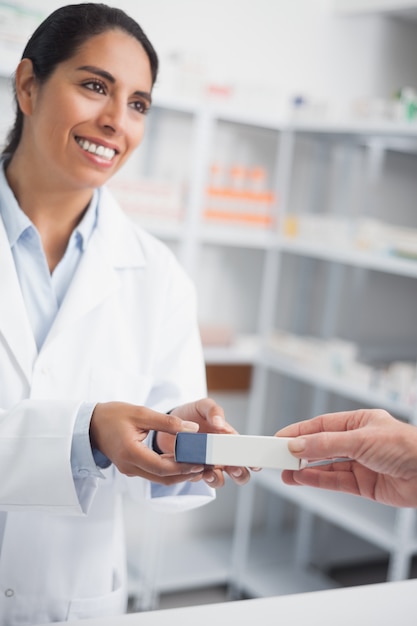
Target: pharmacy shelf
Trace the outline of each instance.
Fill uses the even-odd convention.
[[[292,239],[280,236],[278,240],[278,247],[284,252],[328,261],[332,261],[357,267],[414,278],[417,278],[417,260],[406,259],[386,254],[379,254],[360,250],[356,248],[342,247],[332,247],[323,243],[304,240],[300,238]]]
[[[212,365],[213,364],[239,365],[252,364],[256,362],[259,352],[259,338],[255,335],[238,335],[230,346],[204,346],[204,356],[206,364]]]
[[[187,538],[186,546],[181,542],[169,541],[165,543],[163,557],[160,561],[157,575],[156,594],[200,588],[228,583],[230,574],[231,540],[230,533],[219,534],[212,537],[205,537],[203,542],[201,538]],[[142,582],[139,570],[134,563],[129,563],[129,575],[128,579],[129,595],[139,595],[142,588]]]
[[[408,152],[407,145],[414,146],[417,138],[417,124],[414,122],[402,122],[391,120],[370,119],[366,120],[348,119],[334,120],[308,119],[306,115],[306,118],[290,122],[286,125],[286,129],[298,133],[305,133],[319,135],[326,135],[330,139],[336,139],[341,136],[348,137],[358,137],[362,140],[369,140],[376,137],[381,140],[381,144],[389,148],[389,142],[390,138],[394,140],[401,139],[405,141],[399,145],[404,146]]]
[[[242,588],[246,596],[258,597],[306,592],[339,587],[340,586],[320,569],[312,567],[306,570],[294,566],[292,555],[295,541],[294,531],[285,529],[272,537],[270,533],[258,532],[254,534],[249,556],[251,565],[242,580]],[[232,536],[230,532],[226,532],[207,537],[203,540],[196,538],[189,538],[186,545],[175,542],[168,542],[158,570],[155,603],[152,608],[158,608],[158,596],[164,593],[178,592],[218,585],[229,585],[230,579]],[[135,565],[130,563],[128,581],[129,596],[137,598],[139,608],[143,585],[140,574]],[[336,563],[350,563],[350,557],[342,547],[347,545],[351,548],[349,539],[344,543],[332,544],[332,555]],[[352,548],[357,558],[359,552],[356,543]]]
[[[268,563],[263,563],[258,566],[252,565],[249,571],[245,573],[241,587],[244,591],[245,595],[252,598],[277,596],[318,591],[328,589],[336,588],[339,586],[328,577],[313,568],[301,568],[294,566],[290,560],[286,562]]]
[[[195,236],[200,243],[249,249],[255,249],[266,250],[271,249],[277,246],[277,235],[276,231],[269,229],[246,227],[231,223],[226,225],[221,223],[209,224],[202,222],[199,226]],[[185,233],[184,225],[181,221],[164,218],[151,218],[138,214],[128,213],[129,218],[136,224],[140,226],[155,236],[163,240],[172,241],[180,241],[184,239]]]
[[[250,227],[244,227],[234,224],[226,225],[220,224],[208,224],[202,223],[199,232],[199,237],[202,243],[207,244],[254,249],[268,250],[277,246],[277,234],[274,230]]]
[[[252,480],[267,490],[296,504],[350,532],[354,533],[385,550],[390,551],[396,549],[398,542],[396,534],[396,508],[385,506],[366,499],[351,495],[305,487],[299,487],[295,488],[284,484],[281,480],[279,472],[271,470],[263,470],[253,476]],[[414,537],[408,544],[407,548],[410,554],[417,553],[417,538],[414,532]]]
[[[356,566],[361,562],[375,562],[380,563],[387,559],[386,552],[335,526],[326,525],[325,530],[326,536],[322,535],[321,539],[326,545],[326,553],[323,563],[318,563],[313,553],[310,566],[304,570],[294,564],[294,549],[296,541],[294,532],[286,529],[274,533],[270,530],[257,528],[253,531],[247,568],[242,572],[241,585],[242,591],[252,597],[265,597],[277,595],[297,593],[303,589],[308,592],[319,589],[334,588],[339,586],[331,576],[327,574],[332,568],[348,567],[352,564]]]
[[[388,554],[387,580],[397,580],[408,577],[411,558],[417,553],[416,519],[412,510],[400,510],[356,497],[327,491],[304,488],[291,488],[283,483],[278,472],[264,470],[253,475],[251,488],[239,494],[234,541],[232,582],[239,588],[250,589],[253,594],[268,595],[277,591],[270,587],[269,581],[273,576],[266,566],[255,569],[248,556],[255,538],[252,520],[255,515],[254,494],[256,488],[261,487],[280,500],[294,504],[299,515],[299,530],[292,545],[292,561],[304,566],[304,573],[309,575],[308,557],[315,539],[314,522],[316,518],[338,527]],[[417,259],[369,249],[358,249],[346,239],[337,241],[337,230],[331,239],[316,241],[298,236],[290,237],[278,232],[274,233],[267,255],[261,299],[261,333],[264,340],[255,367],[249,419],[252,426],[262,431],[271,381],[270,372],[278,372],[286,378],[371,406],[384,408],[398,417],[415,422],[416,407],[400,401],[382,389],[370,388],[367,380],[353,379],[320,366],[301,353],[299,360],[279,351],[279,347],[269,343],[269,338],[274,336],[277,303],[281,294],[280,260],[285,255],[293,255],[413,279],[417,279]],[[291,214],[291,199],[297,155],[297,137],[312,138],[314,145],[329,146],[365,147],[399,151],[413,158],[417,151],[417,124],[378,120],[371,121],[365,120],[326,121],[301,117],[277,124],[279,145],[277,172],[277,189],[279,193],[281,218]],[[335,287],[334,274],[329,272],[326,304],[329,314],[323,334],[332,333],[332,327],[337,328],[338,291]],[[315,180],[316,201],[325,196],[326,187],[318,191],[319,181]],[[313,168],[315,176],[323,170],[323,177],[327,176],[326,162],[322,159],[322,168]],[[324,404],[325,394],[314,394],[315,405]],[[309,302],[305,299],[293,305],[308,309]],[[308,213],[319,207],[312,203],[303,209]],[[280,580],[280,570],[284,569],[280,561],[275,579]],[[299,298],[308,298],[308,293],[300,289]],[[341,195],[350,191],[339,185]],[[372,165],[370,157],[368,164],[373,175]]]
[[[417,278],[417,259],[400,257],[394,254],[380,253],[363,250],[357,247],[347,245],[336,247],[320,242],[305,239],[298,237],[293,238],[281,235],[273,229],[259,229],[237,226],[233,224],[228,225],[220,224],[206,224],[202,223],[199,227],[196,236],[201,244],[206,244],[249,249],[270,250],[275,249],[286,253],[329,261],[376,271],[415,278]],[[181,241],[184,236],[184,226],[180,221],[164,219],[149,219],[140,215],[128,214],[131,220],[162,240],[171,241]]]
[[[368,119],[364,120],[352,118],[334,120],[330,118],[324,118],[294,117],[291,113],[286,116],[267,115],[263,114],[258,115],[237,109],[232,106],[222,107],[209,102],[193,102],[172,98],[161,98],[156,95],[154,99],[153,106],[170,110],[206,117],[216,121],[220,121],[243,126],[248,126],[280,132],[310,133],[318,135],[322,134],[336,137],[340,135],[365,138],[377,137],[384,140],[399,138],[407,140],[416,147],[417,133],[417,123],[385,119]]]
[[[222,224],[201,224],[196,235],[201,244],[206,244],[250,249],[269,250],[276,249],[283,252],[327,261],[331,261],[356,267],[413,278],[417,278],[417,260],[404,258],[395,255],[362,250],[356,247],[342,246],[336,247],[298,237],[292,238],[281,235],[271,229],[260,229],[236,227],[235,225],[226,226]],[[152,220],[136,215],[128,214],[132,221],[146,229],[155,236],[166,241],[181,241],[184,236],[184,227],[181,222],[166,219]]]
[[[316,562],[314,554],[310,565],[304,569],[295,564],[294,551],[296,544],[296,531],[285,526],[274,530],[263,527],[253,529],[246,567],[242,570],[236,595],[245,595],[251,597],[262,597],[316,591],[322,589],[338,588],[339,584],[326,573],[333,566],[348,566],[353,563],[366,559],[381,560],[383,553],[364,541],[335,527],[326,529],[326,556],[320,564]]]
[[[314,571],[314,569],[303,569],[295,567],[291,562],[281,564],[279,563],[264,564],[258,567],[253,567],[246,573],[242,582],[242,587],[246,595],[248,595],[252,598],[261,597],[268,597],[280,595],[287,595],[297,593],[303,593],[324,590],[338,587],[333,581],[324,575]]]
[[[143,228],[158,238],[165,241],[180,241],[183,236],[184,227],[180,221],[163,218],[156,219],[143,216],[139,214],[127,213],[132,222]]]
[[[219,124],[231,124],[230,132],[251,136],[246,127],[258,128],[263,133],[267,128],[276,143],[276,162],[267,164],[272,178],[271,185],[279,198],[279,215],[281,219],[291,213],[291,190],[294,161],[297,155],[296,137],[318,139],[327,147],[343,145],[364,147],[376,145],[383,150],[397,150],[417,155],[417,124],[378,120],[333,120],[258,115],[249,111],[240,111],[208,101],[199,103],[164,97],[155,89],[154,106],[162,110],[184,113],[192,127],[190,168],[182,222],[160,218],[154,221],[139,215],[133,219],[155,235],[170,244],[191,276],[200,263],[205,261],[204,247],[230,247],[265,254],[261,269],[256,326],[259,336],[239,335],[231,345],[203,347],[206,364],[253,365],[254,371],[249,401],[250,419],[262,421],[268,394],[269,372],[274,370],[282,375],[369,405],[384,407],[395,415],[411,420],[415,411],[380,392],[307,363],[290,358],[265,343],[275,329],[269,327],[274,319],[280,279],[280,256],[294,255],[362,268],[399,276],[417,278],[417,261],[339,245],[332,240],[316,242],[282,236],[277,227],[267,229],[205,219],[206,195],[210,166],[215,155],[212,144]],[[301,521],[315,515],[321,522],[338,526],[339,532],[369,544],[375,550],[388,552],[392,579],[407,577],[405,557],[417,551],[417,542],[413,518],[404,520],[401,512],[356,498],[301,488],[293,489],[283,484],[278,473],[263,471],[253,475],[251,483],[238,494],[238,515],[233,536],[198,539],[167,546],[160,563],[152,556],[158,568],[158,574],[146,581],[148,597],[173,590],[228,583],[253,597],[327,588],[335,584],[320,571],[300,562],[303,550],[309,552],[306,537],[300,539],[302,532],[287,533],[278,528],[273,535],[258,537],[254,528],[245,536],[236,537],[252,519],[251,499],[245,500],[253,487],[268,489],[269,495],[298,507]],[[249,549],[251,565],[236,571],[234,565],[237,561],[232,547],[238,544]],[[326,559],[331,553],[337,564],[344,561],[338,545],[329,541],[329,548],[321,551],[320,558]],[[139,589],[139,577],[131,576],[135,589]]]
[[[294,556],[297,544],[296,531],[285,526],[281,528],[256,527],[252,529],[250,545],[245,563],[241,570],[238,582],[240,586],[233,590],[236,597],[246,595],[253,597],[263,597],[335,588],[339,586],[329,573],[334,568],[349,567],[358,563],[381,562],[387,559],[387,552],[362,538],[357,534],[352,534],[339,526],[326,523],[321,530],[317,546],[313,546],[307,566],[301,567],[297,565]],[[280,481],[279,474],[275,474],[275,481]],[[325,551],[320,547],[323,542],[326,547]],[[295,492],[298,488],[292,488]]]
[[[289,377],[311,385],[316,386],[341,395],[348,398],[362,402],[368,405],[384,408],[397,416],[411,421],[415,413],[415,407],[393,400],[382,391],[370,389],[345,376],[334,374],[311,364],[301,362],[280,353],[277,349],[265,347],[262,351],[260,361],[272,370]]]
[[[209,100],[187,100],[159,94],[157,88],[155,89],[152,106],[168,110],[204,116],[221,121],[273,130],[280,130],[285,128],[288,124],[288,120],[282,117],[271,114],[267,115],[263,113],[259,114],[250,114],[245,110],[238,108],[233,104],[224,105]]]
[[[128,560],[128,594],[136,611],[154,610],[158,608],[160,594],[178,592],[229,584],[230,579],[231,537],[229,532],[228,534],[219,534],[213,537],[205,537],[204,541],[200,538],[187,537],[186,542],[168,541],[164,543],[163,557],[158,559],[155,572],[155,580],[150,584],[141,574],[136,562]]]
[[[383,13],[393,16],[402,17],[413,20],[417,20],[417,4],[416,0],[333,0],[333,4],[335,11],[343,15],[358,15],[368,13],[374,13],[378,14]]]

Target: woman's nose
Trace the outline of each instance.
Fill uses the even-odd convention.
[[[100,124],[105,128],[112,132],[117,134],[125,130],[126,118],[127,111],[125,106],[120,103],[116,101],[109,101],[104,108],[101,114],[100,119]]]

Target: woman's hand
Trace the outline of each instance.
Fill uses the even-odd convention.
[[[236,434],[237,431],[225,420],[223,409],[212,399],[208,398],[204,398],[197,401],[180,406],[172,410],[170,415],[176,416],[187,423],[193,423],[199,426],[196,430],[202,433],[213,433]],[[228,474],[238,485],[242,485],[248,482],[250,476],[249,469],[242,467],[232,467],[206,466],[202,475],[197,474],[193,480],[198,480],[202,479],[212,487],[217,488],[224,486],[224,473]],[[165,432],[157,432],[157,445],[162,451],[173,455],[174,449],[175,437]]]
[[[92,447],[99,450],[118,468],[120,472],[129,476],[140,476],[151,481],[167,485],[171,485],[198,477],[202,478],[205,470],[204,465],[196,466],[189,464],[175,462],[173,453],[160,455],[150,449],[144,442],[150,430],[159,430],[169,434],[173,441],[177,432],[197,432],[199,425],[194,421],[190,422],[175,415],[162,414],[142,406],[138,406],[120,402],[98,403],[93,412],[90,427],[90,438]]]
[[[346,460],[294,471],[286,470],[282,472],[283,481],[290,485],[306,485],[350,493],[366,497],[391,506],[417,507],[417,428],[412,425],[399,421],[383,410],[373,409],[327,414],[319,416],[313,419],[292,424],[279,431],[276,436],[296,437],[289,444],[289,449],[296,457],[305,459],[309,462],[342,458]]]

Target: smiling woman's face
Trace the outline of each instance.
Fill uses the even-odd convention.
[[[22,138],[18,151],[28,151],[35,169],[39,168],[48,173],[52,185],[67,188],[95,188],[106,182],[125,162],[143,138],[146,112],[150,105],[152,78],[149,59],[141,44],[133,37],[121,30],[110,30],[91,38],[69,59],[59,65],[44,84],[39,85],[31,74],[31,62],[26,60],[22,72],[23,99],[18,95],[20,105],[25,116]]]

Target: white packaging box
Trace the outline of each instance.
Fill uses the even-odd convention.
[[[293,456],[288,449],[289,437],[258,436],[219,434],[187,433],[177,433],[175,447],[175,461],[199,464],[267,468],[290,469],[296,470],[304,467],[305,462]]]

